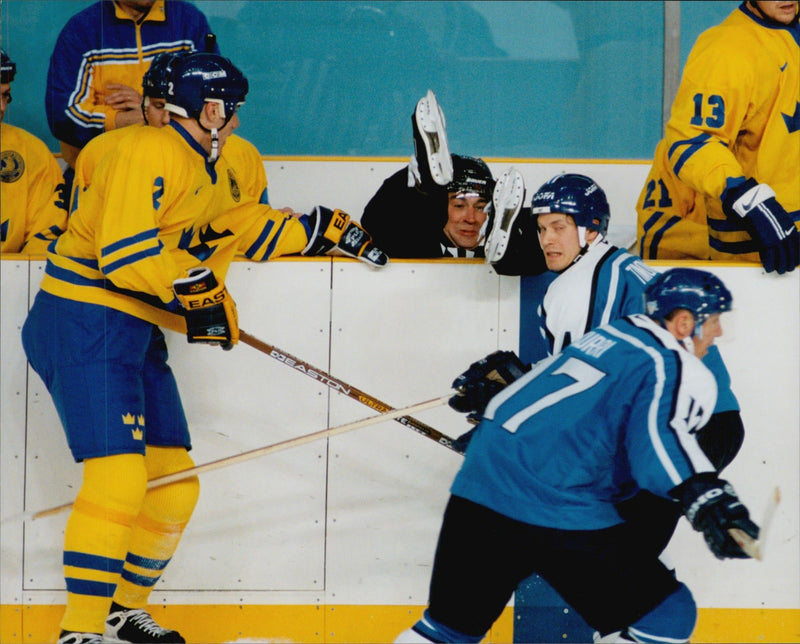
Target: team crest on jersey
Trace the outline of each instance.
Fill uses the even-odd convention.
[[[178,243],[178,248],[187,251],[201,261],[205,260],[212,255],[216,248],[216,244],[212,244],[220,239],[233,235],[233,231],[226,229],[217,233],[210,224],[197,230],[193,227],[184,230]],[[196,237],[199,243],[192,244]]]
[[[122,423],[130,428],[133,439],[141,441],[144,437],[145,417],[141,414],[135,414],[128,412],[122,416]]]
[[[230,189],[233,200],[238,203],[241,197],[241,192],[238,183],[232,170],[230,168],[227,170],[228,176]]]
[[[0,153],[0,181],[7,183],[13,183],[20,179],[24,173],[25,169],[25,164],[24,160],[20,154],[13,150],[6,150]]]

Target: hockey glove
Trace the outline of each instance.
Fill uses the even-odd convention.
[[[219,283],[211,270],[205,267],[189,269],[187,277],[178,279],[173,282],[173,290],[182,307],[187,327],[187,338],[189,343],[208,343],[214,345],[221,345],[226,351],[239,341],[238,319],[235,304],[224,285]]]
[[[733,528],[741,530],[753,539],[758,539],[759,527],[750,520],[748,510],[740,501],[733,488],[727,481],[720,479],[713,473],[701,473],[690,478],[671,490],[670,495],[678,500],[683,506],[685,515],[694,529],[703,533],[706,543],[716,557],[720,559],[729,558],[745,558],[749,557],[732,538],[728,531]]]
[[[309,256],[323,255],[335,249],[345,255],[356,258],[374,267],[381,267],[387,264],[388,259],[387,255],[373,244],[371,236],[358,224],[353,221],[349,215],[338,209],[332,211],[324,206],[316,206],[311,213],[301,219],[306,225],[309,242],[301,254]]]
[[[449,399],[450,407],[462,413],[469,413],[467,419],[471,422],[477,424],[481,420],[486,407],[491,399],[509,384],[521,377],[530,370],[530,366],[523,364],[517,355],[511,351],[497,351],[472,364],[469,368],[455,379],[451,386],[459,392]]]
[[[780,274],[793,270],[800,260],[800,235],[791,217],[776,199],[774,190],[768,184],[760,184],[751,178],[738,185],[726,189],[722,195],[722,208],[727,217],[735,221],[743,221],[752,238],[758,243],[760,259],[766,272],[775,271]]]

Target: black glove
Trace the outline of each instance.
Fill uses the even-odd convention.
[[[224,285],[219,283],[211,270],[205,267],[189,269],[187,277],[176,279],[173,283],[173,290],[182,307],[187,327],[187,338],[190,343],[206,343],[222,346],[226,351],[239,341],[238,317],[235,304]]]
[[[374,244],[368,232],[351,218],[348,214],[338,209],[332,210],[323,206],[316,206],[310,213],[302,218],[307,228],[309,242],[301,254],[309,256],[323,255],[331,251],[338,251],[344,255],[358,259],[374,267],[383,267],[389,262],[386,254]]]
[[[457,411],[465,413],[470,412],[467,419],[471,422],[477,423],[481,420],[483,413],[491,398],[508,385],[522,376],[530,370],[530,366],[523,364],[517,355],[511,351],[497,351],[472,364],[467,371],[458,376],[453,382],[452,387],[459,392],[449,399],[449,405]]]
[[[671,490],[670,494],[682,504],[686,517],[695,530],[703,532],[706,543],[716,557],[720,559],[729,558],[745,558],[749,557],[732,538],[728,531],[733,528],[740,529],[753,539],[758,539],[759,527],[749,519],[749,511],[740,501],[733,488],[728,482],[718,478],[715,473],[702,473],[693,476]]]
[[[761,262],[767,272],[776,271],[780,274],[794,269],[800,260],[800,235],[791,217],[776,199],[774,190],[766,184],[758,184],[755,179],[751,178],[736,186],[726,189],[722,195],[722,206],[724,214],[731,220],[743,222],[754,241],[758,243]]]

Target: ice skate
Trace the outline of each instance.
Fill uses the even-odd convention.
[[[453,179],[453,168],[446,135],[446,124],[444,115],[432,90],[428,90],[427,95],[418,101],[413,118],[415,150],[418,170],[423,187],[429,178],[435,183],[441,186],[447,185]]]
[[[491,230],[488,235],[485,247],[485,258],[488,263],[493,263],[501,260],[507,249],[512,229],[525,198],[525,189],[523,177],[516,168],[510,167],[497,181],[492,197],[494,217]]]

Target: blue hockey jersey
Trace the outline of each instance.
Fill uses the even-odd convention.
[[[558,355],[539,362],[533,370],[501,391],[489,404],[450,492],[525,523],[569,530],[601,529],[623,522],[613,506],[641,487],[666,498],[669,490],[696,473],[715,470],[693,435],[708,422],[716,404],[717,388],[713,374],[666,330],[644,315],[633,315],[614,321],[583,336]]]

